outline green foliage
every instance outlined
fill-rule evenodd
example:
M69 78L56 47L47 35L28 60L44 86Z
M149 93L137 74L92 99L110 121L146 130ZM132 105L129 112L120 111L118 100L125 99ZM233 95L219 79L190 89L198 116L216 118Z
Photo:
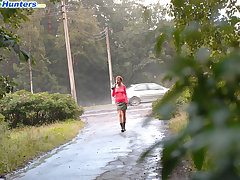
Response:
M5 117L5 121L8 122L10 127L13 128L23 125L39 125L52 123L58 121L63 121L67 119L73 118L74 119L78 119L81 114L83 113L83 109L79 107L70 95L66 95L57 93L53 94L48 94L47 92L32 94L26 91L18 91L15 93L9 94L0 101L0 111Z
M9 35L7 35L4 31L0 29L0 48L5 48L7 51L10 47L11 48L15 51L14 52L20 57L18 58L24 61L27 61L29 58L31 61L35 61L34 60L33 56L28 54L26 51L22 50L20 50L20 47L18 43L17 44L17 39L13 37L9 37Z
M164 72L164 67L163 63L168 62L168 56L173 56L173 47L168 43L164 43L163 53L157 57L153 52L155 48L154 44L156 36L161 28L166 28L171 26L171 23L163 19L159 15L162 9L159 5L155 8L148 7L144 7L135 3L136 2L123 1L122 4L115 6L119 10L112 16L113 20L109 25L113 30L113 34L110 35L111 50L113 66L113 72L114 76L119 75L119 74L123 76L127 85L130 84L142 82L150 82L154 81L161 84L162 82ZM119 26L113 26L117 21ZM121 7L130 7L126 9ZM155 25L159 25L158 29ZM121 25L121 28L118 27Z
M16 86L16 84L10 80L10 78L6 76L7 77L4 77L0 75L0 99L6 95L6 93L14 92L13 91L14 86Z
M234 12L238 12L239 8L233 0L230 4L225 1L219 0L207 1L171 0L170 13L174 16L175 28L172 32L171 36L176 50L177 55L174 59L174 63L169 68L169 76L177 79L175 85L170 92L166 94L161 101L154 105L154 110L162 119L169 118L177 111L177 99L182 99L181 95L187 88L190 92L189 101L186 111L189 117L189 123L183 131L176 135L165 140L162 161L163 165L162 178L167 179L179 160L187 154L191 154L193 161L198 171L191 179L240 179L240 159L239 150L240 144L238 138L240 134L240 106L239 95L240 91L239 86L240 76L239 65L240 54L239 47L239 18L234 16ZM220 17L220 9L223 9L228 6L226 16ZM208 169L202 169L207 159L208 163ZM162 45L162 37L158 45ZM185 141L186 137L190 137L188 141ZM159 46L157 49L162 50Z
M29 60L34 64L36 60L31 54L24 50L20 47L19 42L21 38L16 32L21 26L23 22L29 21L29 20L28 16L32 14L34 11L31 7L31 9L27 8L1 8L0 11L1 18L0 19L0 50L3 50L8 53L12 51L17 55L20 60L25 61L25 62ZM10 83L4 87L4 83L1 83L1 88L3 88L4 89L0 91L0 99L5 95L4 92L5 94L4 90L9 88L9 84L13 84L13 82L9 80L8 81L12 83ZM6 58L5 57L1 51L0 57L0 61L1 61ZM50 0L50 2L54 3L60 0ZM6 78L2 75L0 75L0 78L2 79ZM10 87L13 88L13 86Z
M163 98L159 99L156 100L152 102L152 110L154 117L160 119L165 118L163 119L168 119L174 116L174 112L181 110L182 106L190 102L191 100L192 94L189 88L179 88L182 86L178 83L177 83L171 87L169 91L165 94ZM161 112L163 113L158 113ZM167 101L167 105L166 103Z
M114 76L119 75L123 76L125 85L142 82L156 82L162 84L162 80L166 71L164 64L169 62L174 52L172 43L164 43L163 52L156 58L154 51L154 44L156 35L162 27L169 27L172 23L165 20L160 16L162 9L160 6L154 7L144 7L136 2L123 1L120 3L116 3L112 0L98 0L94 1L82 0L79 2L75 2L71 1L67 2L67 7L68 24L75 80L77 95L80 104L85 106L95 104L103 104L110 102L109 79L105 36L103 30L107 25L109 28L109 37L112 61L113 71ZM48 8L48 12L41 9L36 9L27 17L29 21L22 22L18 25L18 29L13 31L20 42L21 49L33 55L36 59L36 65L32 66L33 88L33 92L43 92L47 91L53 93L55 92L66 93L70 92L66 53L63 23L62 24L61 4L57 2L54 4L44 1ZM19 63L17 56L5 53L6 59L0 65L0 70L3 76L8 76L18 84L18 89L30 90L29 71L28 63ZM160 26L156 29L157 23Z
M32 14L33 10L31 9L23 9L17 8L15 9L2 9L1 8L0 13L2 17L0 21L0 47L9 52L9 51L14 50L14 51L18 56L21 60L26 61L29 59L34 62L34 60L33 56L29 54L25 51L20 49L19 42L19 36L15 33L16 31L21 25L24 21L28 21L29 20L27 16L31 14Z
M124 79L124 84L129 85L134 83L147 82L156 82L161 84L165 73L164 63L168 63L170 61L170 57L174 54L174 49L171 43L164 43L163 53L157 57L154 52L154 45L155 39L158 34L160 29L164 27L166 29L172 25L172 23L164 19L162 15L163 11L162 7L158 3L156 7L150 6L146 7L135 1L127 1L123 0L116 3L112 0L100 0L94 1L82 0L85 9L90 7L95 10L95 14L100 25L103 29L107 24L110 30L109 35L113 72L113 76L122 75ZM106 53L104 57L108 57ZM106 68L106 74L108 73ZM166 85L169 86L170 83Z
M189 89L185 89L181 94L176 97L174 97L172 93L176 92L176 84L171 87L171 88L165 95L163 98L159 99L156 100L152 102L152 113L155 118L160 119L169 119L175 117L179 112L183 111L184 108L186 104L188 104L191 100L192 94ZM167 98L170 96L171 96L171 100ZM169 104L164 104L167 102ZM169 100L166 100L167 99Z
M15 30L18 29L21 23L28 20L27 15L31 14L33 10L27 9L1 9L0 12L1 16L0 23L0 49L2 49L6 51L6 52L10 52L12 50L16 53L21 60L26 61L29 59L34 62L34 60L33 56L29 54L25 51L20 49L20 47L18 43L19 39L19 37L15 34ZM11 81L10 81L9 77L5 77L2 75L0 75L0 82L1 86L0 93L0 99L7 93L8 93L12 91L15 84ZM3 60L3 56L1 53L0 57L1 61Z
M0 114L0 132L5 133L5 132L8 128L8 125L6 121L5 123L5 119L4 115ZM1 143L1 139L2 137L0 133L0 135L0 141Z
M186 104L190 102L191 100L192 95L192 91L189 89L187 89L183 91L180 97L179 96L176 102L176 104L180 109L181 106Z

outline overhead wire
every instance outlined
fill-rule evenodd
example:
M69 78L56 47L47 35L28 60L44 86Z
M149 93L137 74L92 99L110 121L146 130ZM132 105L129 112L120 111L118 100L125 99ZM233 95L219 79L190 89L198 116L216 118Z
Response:
M99 41L105 39L106 37L105 30L104 30L99 33L94 35L93 37L97 40Z
M93 36L97 35L96 36L100 34L104 34L103 33L105 34L105 30L102 31L97 34L93 34L95 35Z
M102 36L101 38L92 37L97 40L101 40L106 38L106 36Z
M100 41L106 38L106 36L102 37L101 39L97 39L95 38L96 41Z

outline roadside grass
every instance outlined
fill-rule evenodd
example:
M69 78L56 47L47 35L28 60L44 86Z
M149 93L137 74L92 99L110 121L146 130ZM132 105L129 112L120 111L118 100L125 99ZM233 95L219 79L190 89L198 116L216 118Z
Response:
M187 154L178 164L175 169L172 173L172 179L176 179L180 172L181 176L183 176L184 179L188 177L189 176L191 171L195 171L195 169L193 161L190 155L191 154ZM169 129L171 133L176 134L178 134L184 130L184 129L187 125L189 121L188 115L187 113L183 111L180 111L176 113L174 117L170 119L169 125ZM189 141L191 137L187 137L186 136L185 141ZM184 170L182 169L185 168Z
M182 111L178 113L177 113L174 118L171 119L169 123L169 127L170 131L174 134L178 134L187 126L188 122L188 116L186 112ZM202 170L204 171L208 171L208 170L211 166L211 155L207 153L203 164ZM188 161L188 164L185 163L189 168L191 171L195 171L196 170L192 159L190 155L188 153L185 159L184 157L184 161ZM188 137L184 140L186 141L190 140L190 137Z
M19 128L11 130L5 130L0 132L0 144L1 142L0 151L0 177L7 173L11 172L19 168L24 166L28 162L32 160L44 152L47 152L69 141L73 138L78 134L79 130L83 128L84 124L82 121L74 120L68 120L64 122L57 122L53 124L49 125L44 125L40 127L29 127Z
M169 127L172 133L173 132L174 134L178 134L179 133L187 126L188 122L188 116L186 112L182 111L180 112L175 114L174 118L171 119L169 123Z

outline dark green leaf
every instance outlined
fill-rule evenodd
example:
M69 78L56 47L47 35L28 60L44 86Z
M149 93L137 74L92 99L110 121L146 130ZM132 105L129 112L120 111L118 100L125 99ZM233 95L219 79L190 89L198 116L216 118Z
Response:
M203 165L204 159L205 161L205 156L206 152L205 148L201 148L203 149L200 149L196 151L192 152L192 156L195 167L199 170L201 170Z
M167 35L165 34L161 34L158 39L157 42L156 46L155 47L157 55L160 56L161 50L162 50L162 46L167 37Z

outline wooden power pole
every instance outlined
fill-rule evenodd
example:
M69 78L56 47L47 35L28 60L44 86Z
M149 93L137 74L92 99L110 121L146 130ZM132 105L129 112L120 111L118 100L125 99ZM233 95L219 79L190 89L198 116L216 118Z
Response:
M75 84L73 68L72 61L70 46L69 35L68 33L67 18L65 4L65 0L62 0L62 8L63 20L65 36L66 48L67 54L68 66L69 72L70 84L71 90L71 94L74 100L77 102L77 98L76 93Z
M31 62L29 58L28 60L29 71L30 79L30 88L32 95L33 93L33 87L32 74Z
M33 95L33 81L32 72L32 68L31 63L32 63L30 59L28 59L28 66L29 70L30 82L30 90ZM31 35L29 34L30 30L30 27L28 31L28 32L30 44L29 47L29 55L31 53L31 49L32 39ZM33 26L32 27L33 29Z
M110 88L111 88L113 84L113 80L112 67L111 58L110 49L109 40L108 31L108 27L105 28L106 42L107 46L108 60L109 70L110 84ZM114 100L112 96L112 89L111 92L111 98L113 104L114 102Z

